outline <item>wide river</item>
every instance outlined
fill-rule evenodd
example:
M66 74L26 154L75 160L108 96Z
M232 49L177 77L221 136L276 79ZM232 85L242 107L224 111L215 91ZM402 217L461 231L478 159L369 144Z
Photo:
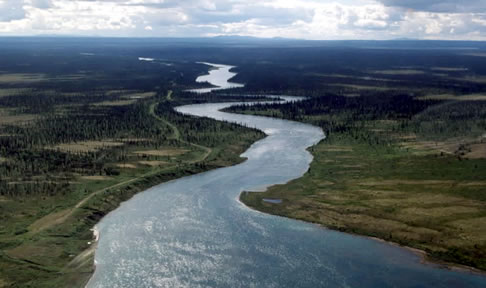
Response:
M333 231L311 224L252 211L237 200L242 191L259 190L270 185L282 183L301 176L308 168L312 158L305 149L324 138L322 130L313 126L295 122L262 117L229 114L217 111L232 104L203 104L178 107L178 111L187 114L235 122L260 129L269 136L255 143L242 155L249 159L241 164L171 181L154 187L137 195L107 216L97 225L100 235L96 256L96 271L87 287L293 287L486 287L486 277L463 272L451 271L420 263L420 257L404 249L371 239ZM227 81L233 76L227 74Z

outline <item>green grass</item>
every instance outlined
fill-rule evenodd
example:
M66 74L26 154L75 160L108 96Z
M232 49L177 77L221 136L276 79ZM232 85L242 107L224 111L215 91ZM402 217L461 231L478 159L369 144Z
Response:
M99 181L85 180L75 185L75 192L66 197L47 198L43 200L30 198L20 201L0 202L1 216L9 218L8 225L3 226L0 235L0 246L2 250L0 257L0 278L7 283L14 283L20 287L82 287L93 271L92 260L94 255L90 255L83 265L72 268L66 268L75 257L91 247L87 243L93 240L91 229L104 215L118 207L119 203L127 200L137 193L157 184L181 177L198 173L225 165L233 165L243 160L238 156L257 139L250 137L241 142L233 143L227 147L217 147L215 155L203 163L184 164L188 159L166 169L141 166L137 169L128 169L118 176ZM28 227L37 220L50 214L69 209L90 193L140 176L147 173L151 174L128 184L109 189L92 197L85 205L75 210L73 214L61 223L53 226L34 234L29 233ZM198 158L201 152L193 154L193 158Z
M3 223L0 227L0 287L83 287L93 272L94 245L87 243L93 241L92 228L104 215L117 208L120 203L129 199L135 194L148 188L170 180L220 167L237 164L244 160L239 156L253 143L265 135L252 129L218 124L219 129L204 131L204 140L213 144L199 143L197 137L192 137L190 141L182 139L187 132L196 133L184 127L179 127L164 118L165 114L156 115L154 111L155 104L149 107L149 113L159 121L157 125L166 126L174 132L164 146L156 146L148 140L111 148L105 155L125 155L121 157L105 157L104 167L112 169L110 174L96 175L96 179L88 179L81 177L89 175L84 171L79 171L77 176L70 171L65 191L52 195L5 197L0 198L0 219ZM150 155L136 155L136 150L185 149L187 153L164 156ZM159 161L164 164L155 166L143 165L139 161ZM40 182L57 175L36 175ZM130 168L119 168L117 164L130 164Z
M414 151L401 148L392 141L385 144L371 144L367 141L352 136L348 133L332 133L328 138L310 149L315 158L306 174L301 178L284 185L275 186L262 193L242 193L241 200L247 205L264 212L321 224L337 230L377 237L389 241L427 251L428 255L436 259L467 265L486 270L486 227L480 224L486 220L486 196L483 192L486 188L486 159L462 159L455 156L438 152L418 153ZM263 198L283 199L281 204L264 203Z

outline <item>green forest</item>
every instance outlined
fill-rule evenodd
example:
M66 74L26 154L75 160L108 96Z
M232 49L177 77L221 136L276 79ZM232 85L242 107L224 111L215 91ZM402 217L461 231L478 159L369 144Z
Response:
M392 41L377 42L367 41L294 43L282 41L237 44L197 41L173 41L165 39L94 39L16 38L0 38L0 287L82 287L93 273L93 227L101 218L137 193L166 181L242 162L241 154L252 144L265 136L263 132L234 124L186 116L174 111L174 107L187 104L217 102L267 101L266 95L306 96L302 102L279 104L238 105L225 110L229 112L263 115L308 123L322 128L327 138L308 150L315 157L308 172L300 179L270 188L267 192L243 193L240 198L245 204L261 211L320 224L333 229L377 238L425 251L428 259L447 265L462 265L468 269L486 269L486 195L486 60L483 43ZM206 83L196 83L195 79L209 71L200 61L233 65L237 76L230 81L246 84L244 88L199 95L185 90L210 86ZM264 202L268 198L281 199L281 203ZM475 53L460 47L473 45ZM142 61L138 57L151 57L154 61Z
M207 73L207 67L201 64L173 62L174 67L161 63L145 63L135 57L104 55L97 57L86 56L71 52L53 61L48 50L39 56L34 50L25 51L2 50L0 74L0 220L0 287L82 287L93 271L94 248L92 228L102 217L135 194L152 186L174 179L241 162L240 156L252 143L265 136L261 131L213 120L184 116L174 111L174 107L186 104L225 101L246 101L242 96L198 95L183 90L199 86L191 84L198 75ZM13 63L28 63L28 70ZM181 81L181 74L189 75Z
M317 223L342 231L371 236L427 251L430 260L437 262L452 262L482 269L486 269L486 246L482 222L486 217L484 188L486 184L486 101L422 99L408 95L378 92L366 97L352 97L328 94L303 101L299 103L246 105L230 107L226 111L276 117L304 122L319 126L326 132L326 139L309 150L315 158L307 174L302 178L281 186L276 186L263 193L246 193L241 196L243 203L262 211ZM265 201L268 197L282 200L282 204L273 204Z

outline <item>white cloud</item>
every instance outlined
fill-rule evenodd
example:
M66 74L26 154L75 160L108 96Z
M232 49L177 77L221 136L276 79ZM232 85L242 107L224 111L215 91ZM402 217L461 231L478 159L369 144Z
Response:
M403 37L439 39L457 39L486 40L486 11L480 7L486 7L484 0L464 0L459 3L449 0L321 0L181 0L0 0L0 34L8 35L55 34L123 36L201 36L234 34L263 37L285 37L315 39L385 39Z
M29 0L31 1L26 1L26 4L30 4L32 6L37 8L46 9L51 8L53 4L52 1L53 0Z
M397 7L401 7L418 11L441 12L447 13L451 13L482 12L482 13L486 12L486 1L482 0L377 0L388 6Z
M23 1L11 0L4 0L2 1L0 0L0 22L10 22L16 20L23 19L25 16L25 11L23 7L24 4Z

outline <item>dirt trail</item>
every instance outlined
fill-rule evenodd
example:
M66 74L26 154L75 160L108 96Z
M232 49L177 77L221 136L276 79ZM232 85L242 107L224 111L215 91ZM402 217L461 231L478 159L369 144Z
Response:
M170 166L163 169L159 169L144 174L138 177L127 180L105 188L95 191L84 198L73 207L65 210L49 214L42 218L36 221L29 226L29 235L34 235L42 231L62 223L71 216L72 216L76 209L80 208L96 195L97 195L111 189L126 185L141 179L152 175L157 174L166 170L174 168L176 166Z
M168 121L158 116L155 112L155 108L158 103L157 102L150 105L149 109L149 113L155 118L162 122L168 126L173 130L173 134L171 138L177 140L182 143L185 144L192 146L205 151L205 152L200 159L196 159L192 161L188 162L188 163L192 164L204 161L211 154L212 150L211 148L186 141L181 138L181 134L177 127ZM167 99L169 100L171 99L172 91L169 91L167 95Z

